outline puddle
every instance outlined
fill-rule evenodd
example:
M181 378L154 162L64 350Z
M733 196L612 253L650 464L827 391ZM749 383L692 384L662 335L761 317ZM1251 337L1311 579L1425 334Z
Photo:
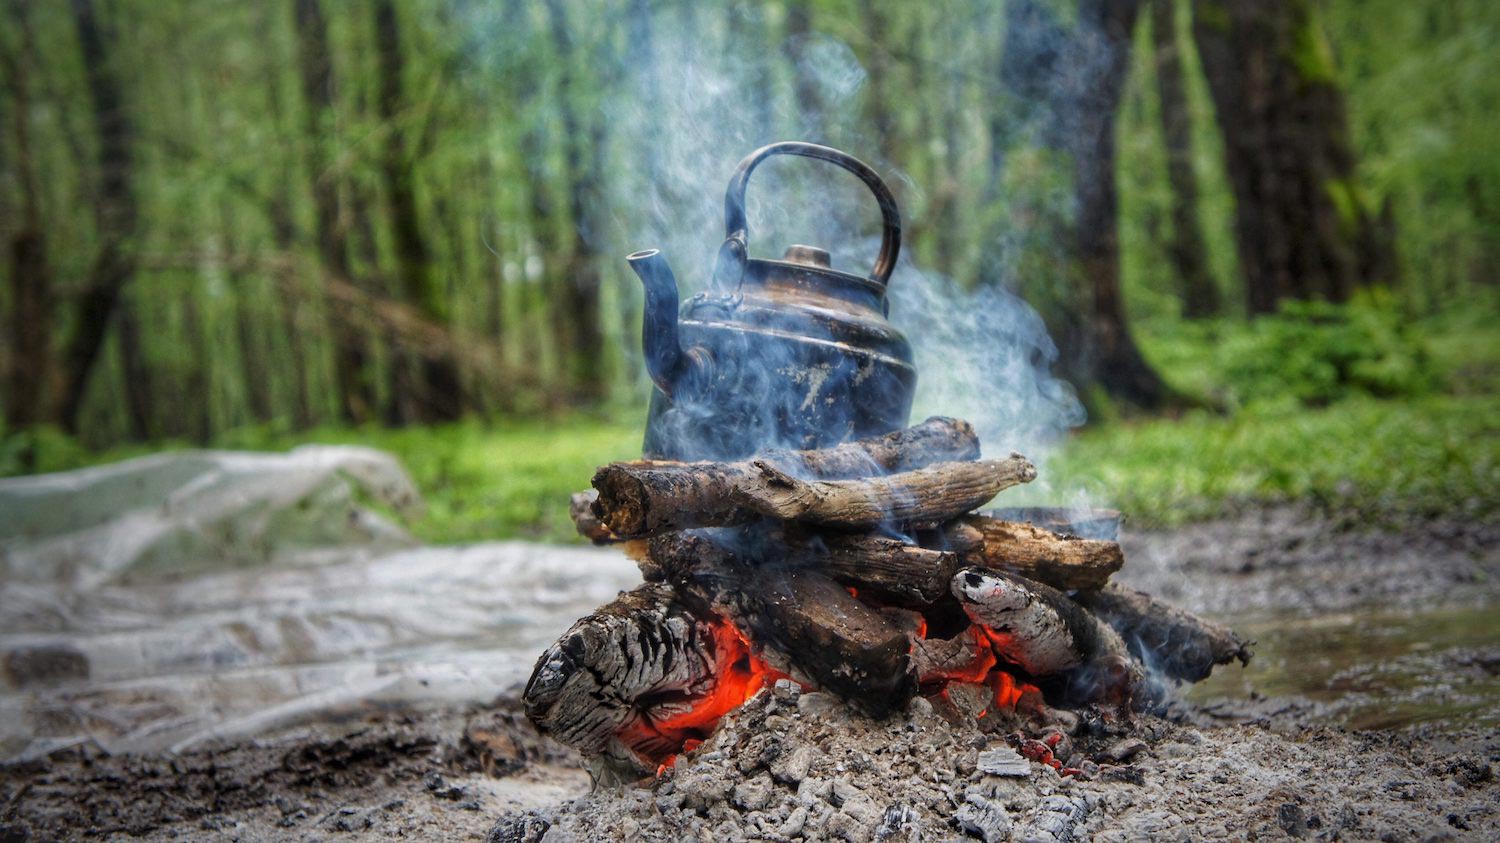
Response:
M1212 678L1192 688L1185 696L1193 701L1287 697L1306 699L1317 706L1319 719L1356 729L1390 729L1422 724L1500 728L1500 610L1491 605L1467 605L1420 611L1388 611L1376 608L1311 616L1264 614L1229 620L1235 630L1257 641L1253 662L1245 670L1219 668Z

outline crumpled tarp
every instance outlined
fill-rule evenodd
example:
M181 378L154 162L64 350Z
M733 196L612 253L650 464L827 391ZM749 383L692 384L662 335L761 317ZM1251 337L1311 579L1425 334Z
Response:
M639 580L633 566L616 551L504 542L457 547L422 547L372 505L407 514L420 509L420 497L394 457L366 448L309 446L286 453L174 452L75 472L0 481L0 757L30 757L84 741L114 752L176 750L354 714L371 705L415 705L433 701L488 700L523 683L538 652L580 616Z

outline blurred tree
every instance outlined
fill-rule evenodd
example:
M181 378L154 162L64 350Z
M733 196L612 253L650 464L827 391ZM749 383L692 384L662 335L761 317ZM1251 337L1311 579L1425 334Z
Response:
M1332 50L1313 0L1195 0L1193 30L1225 143L1227 168L1236 201L1235 230L1250 313L1272 313L1282 298L1345 300L1360 285L1391 280L1395 269L1390 204L1377 209L1356 180L1356 163Z
M135 192L134 129L121 88L109 42L101 28L93 0L73 0L72 10L97 138L97 184L94 200L94 215L100 244L79 300L74 333L63 356L61 398L57 419L68 432L76 432L81 408L90 377L125 288L136 271L135 238L139 214Z
M1177 0L1150 0L1154 66L1159 100L1159 112L1165 147L1168 180L1171 190L1171 232L1164 247L1179 282L1183 316L1191 319L1217 315L1221 307L1219 292L1209 272L1202 232L1198 218L1198 186L1193 164L1191 116L1185 89L1176 18Z
M446 300L435 278L431 256L417 202L414 171L420 150L408 141L410 120L403 85L404 65L399 22L393 0L375 0L373 11L377 59L378 115L385 131L380 167L388 209L387 217L397 265L399 294L423 317L440 325L448 325ZM414 377L411 349L396 348L392 365L393 379L387 421L397 424L454 420L462 415L467 404L455 359L435 349L420 349L420 379Z
M46 419L45 403L52 372L52 333L54 322L54 276L47 252L47 229L42 216L42 199L31 131L31 72L36 64L35 37L24 0L12 0L7 4L8 34L0 57L10 95L8 123L12 132L14 181L20 194L9 245L11 281L11 344L6 375L4 407L8 424L24 430Z
M349 246L338 195L340 178L326 149L332 132L335 77L326 20L319 0L294 0L299 72L304 102L304 142L314 208L318 252L327 283L353 287L355 278L350 265ZM326 309L334 350L334 366L340 415L345 422L358 423L371 419L376 402L365 338L351 311L330 295Z

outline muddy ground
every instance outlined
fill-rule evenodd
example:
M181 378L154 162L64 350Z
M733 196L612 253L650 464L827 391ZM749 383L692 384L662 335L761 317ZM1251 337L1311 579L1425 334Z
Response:
M914 703L909 713L878 724L854 714L821 693L780 700L767 692L733 717L726 728L660 780L634 788L592 792L573 754L536 735L508 699L489 707L413 712L371 710L362 718L174 756L109 756L83 746L0 770L0 842L132 837L147 840L484 840L703 839L997 840L1275 838L1366 840L1500 840L1500 733L1471 719L1360 733L1329 727L1318 708L1282 698L1177 703L1165 716L1112 725L1087 718L1061 748L1089 772L1089 779L1065 778L1041 763L1016 763L1005 738L1016 728L1040 734L1049 724L984 718L963 703ZM1393 532L1351 528L1338 519L1278 508L1162 533L1127 534L1125 580L1208 615L1239 617L1295 605L1308 613L1500 603L1500 525L1421 520ZM1500 641L1490 634L1485 645L1466 649L1466 670L1500 674Z

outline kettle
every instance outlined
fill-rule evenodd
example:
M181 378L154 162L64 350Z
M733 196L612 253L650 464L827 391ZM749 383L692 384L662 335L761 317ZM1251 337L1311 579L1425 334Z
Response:
M768 447L820 448L906 426L917 380L909 342L887 320L886 288L900 252L900 215L889 188L869 166L840 150L809 143L788 141L766 145L742 159L730 180L725 197L726 239L720 248L709 288L680 305L676 279L659 250L639 251L626 258L646 288L642 345L653 388L643 448L645 458L681 460L736 459ZM883 219L883 236L875 266L867 277L836 270L826 249L792 245L779 260L750 259L744 194L751 175L761 162L774 155L793 155L832 163L856 175L875 194Z

